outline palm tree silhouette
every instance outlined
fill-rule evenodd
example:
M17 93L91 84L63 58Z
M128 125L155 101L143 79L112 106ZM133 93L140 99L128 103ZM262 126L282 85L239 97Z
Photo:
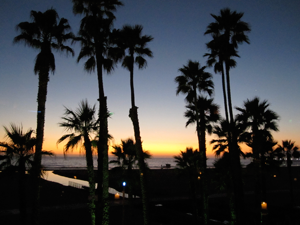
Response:
M140 173L140 179L142 195L143 211L144 221L144 225L149 224L148 206L148 202L147 189L145 185L145 165L143 155L143 151L140 130L137 108L135 103L134 80L134 63L141 69L147 66L147 62L144 56L152 57L152 51L147 47L147 43L153 40L152 36L146 35L142 35L142 31L143 27L140 25L131 26L126 24L119 33L120 36L121 46L124 50L124 56L122 62L123 67L129 70L130 74L131 105L131 109L129 111L129 116L131 119L133 124L137 153L138 162Z
M286 157L288 174L289 179L290 191L290 202L293 207L294 205L293 186L292 165L292 158L300 158L299 147L295 145L295 142L293 142L290 140L284 140L283 142L282 140L282 145L278 145L278 146L275 151L278 153L280 153L280 159L284 159L283 155L284 156Z
M36 137L37 141L36 146L36 152L35 156L36 168L39 169L41 165L41 155L44 135L45 113L45 109L47 93L47 86L49 79L49 73L50 71L54 73L55 69L55 59L52 50L74 54L73 50L69 46L64 45L68 40L73 38L73 34L69 32L70 28L67 19L63 18L59 19L57 12L53 9L49 9L44 12L31 11L32 22L22 22L17 25L17 30L19 30L20 34L14 38L14 43L23 42L27 46L40 50L40 51L36 58L34 69L34 73L39 75L39 79L37 101L38 102L37 111L37 122ZM35 203L33 216L34 216L35 223L38 223L39 211L39 171L36 171L38 178L35 185L36 198Z
M9 128L5 127L4 128L8 142L0 142L1 152L0 150L1 156L0 161L2 161L0 164L0 170L3 170L3 172L18 172L19 180L19 187L20 205L19 203L20 211L20 215L21 224L26 224L27 217L26 208L26 174L27 169L32 169L35 165L34 158L36 141L37 141L35 137L31 137L34 131L30 129L24 133L22 125L18 127L14 124L11 124ZM50 151L42 151L41 154L48 155L53 155Z
M229 146L230 130L228 122L224 119L221 119L218 125L213 126L213 128L212 133L219 138L215 139L212 139L210 143L210 144L214 144L213 149L214 150L217 157L222 156L225 152L229 153ZM243 133L244 129L241 125L240 127L235 120L235 132L237 135L237 144L241 143L246 141L246 137ZM238 144L237 146L238 151L239 149L240 155L241 156L246 157L246 156L242 150L240 148Z
M225 49L226 43L225 36L218 33L214 34L216 33L212 34L213 40L207 43L206 42L207 49L211 52L209 53L204 54L204 57L208 57L207 64L210 67L214 66L214 72L217 73L221 73L222 77L223 100L224 101L225 115L226 120L229 121L228 111L228 107L226 89L224 66L223 67L226 58L227 59L226 61L229 66L229 68L233 68L236 67L236 63L234 59L231 58L234 57L240 57L235 50L231 44L229 49Z
M116 156L118 158L115 160L111 160L110 163L113 163L118 165L122 168L123 172L123 175L127 184L128 190L128 195L130 200L132 197L132 191L134 183L134 175L132 170L137 166L138 162L137 153L137 149L135 145L134 140L130 138L129 138L125 140L121 140L121 144L119 145L114 145L113 147L114 151L112 151L112 154ZM143 158L148 160L151 156L148 151L143 151ZM127 176L127 178L126 179L125 172Z
M266 100L261 102L259 98L255 97L254 99L244 101L243 108L235 107L240 113L236 116L236 120L245 128L244 136L245 135L249 136L248 140L251 144L253 156L253 169L256 177L255 184L255 190L256 196L255 203L255 207L256 212L255 217L257 222L260 221L260 210L262 198L261 191L262 190L261 185L261 167L260 163L261 161L261 157L264 153L263 147L266 140L273 140L272 136L271 131L278 131L278 127L277 123L279 116L273 111L269 109L269 105Z
M226 190L229 201L229 205L231 218L231 223L236 224L237 222L234 198L232 183L231 179L232 179L230 163L229 146L231 136L230 133L230 125L226 119L222 119L218 124L214 126L212 132L217 138L211 140L210 144L214 144L213 149L215 152L216 157L222 157L214 163L216 170L217 178L217 182L220 188ZM242 126L238 125L235 120L234 125L231 129L235 129L235 133L237 136L237 145L236 147L239 151L241 156L245 157L246 156L240 148L238 144L245 141L245 137L243 134L244 130Z
M195 215L196 221L199 214L199 208L197 202L197 184L201 178L202 173L200 171L200 154L198 150L197 149L193 150L193 148L191 148L187 147L185 151L180 151L180 154L174 157L176 163L176 167L183 170L187 171L189 178L191 190L191 196L193 203L193 207L195 211Z
M204 224L208 224L208 199L207 192L206 169L206 161L205 150L206 152L205 139L206 124L205 115L205 106L201 109L199 108L202 100L204 99L198 96L202 93L206 93L211 96L213 92L213 83L211 79L212 75L209 73L204 71L206 67L201 67L200 63L189 60L187 65L179 69L182 75L175 77L175 82L178 84L176 94L182 93L187 95L186 96L185 100L188 104L188 112L185 114L190 118L187 125L191 123L191 122L196 123L196 129L198 140L199 150L201 158L201 163L200 161L202 177L201 178L202 191L203 211L203 218ZM200 100L200 104L198 103Z
M91 224L94 225L95 223L95 200L96 200L94 172L93 157L92 147L91 143L92 137L91 135L95 133L98 129L98 122L95 118L96 108L95 110L95 105L91 107L86 100L79 103L79 107L76 111L72 111L72 110L65 107L64 117L62 117L63 122L59 123L59 126L65 128L66 131L70 131L71 133L63 135L57 142L58 144L66 140L69 140L64 147L64 155L70 150L76 148L83 143L85 151L86 161L88 176L90 201L89 203L89 207L91 219Z
M245 42L249 44L249 40L247 35L245 33L249 32L250 30L249 24L241 20L243 13L237 13L236 11L232 11L228 8L225 8L220 11L220 15L218 16L211 14L211 15L216 21L209 24L205 33L206 34L210 34L214 37L213 41L208 44L207 47L211 47L212 53L215 49L219 50L219 54L215 54L219 56L219 61L223 66L223 62L225 63L226 79L227 83L228 105L230 117L230 122L234 121L232 110L231 98L230 81L229 72L230 68L235 66L235 62L230 58L233 56L238 56L235 51L238 47L238 44Z
M116 7L124 4L117 0L73 0L73 10L74 14L81 14L85 16L81 21L79 35L80 37L76 39L79 40L81 44L81 51L78 57L77 62L84 58L88 58L83 68L89 72L97 71L98 84L99 116L99 121L100 125L98 147L98 183L103 185L98 185L98 214L97 218L98 224L109 224L109 206L108 202L109 194L108 190L109 186L108 159L108 125L107 121L108 115L107 102L107 98L104 93L103 76L103 69L109 73L113 70L114 61L110 51L109 50L111 46L111 30L115 17L113 13L116 9ZM102 210L102 215L100 214Z
M229 74L230 68L235 67L237 63L231 57L239 57L237 53L238 44L240 44L244 42L249 43L249 39L246 33L250 31L250 25L241 20L243 13L237 13L236 11L232 11L228 8L223 8L220 12L219 16L212 14L211 15L215 20L215 22L210 23L207 28L205 34L212 34L213 40L207 44L208 49L210 49L211 53L205 55L209 57L208 66L217 63L214 70L222 73L222 80L224 99L226 120L233 126L234 121L231 98L230 78ZM230 151L232 175L232 182L234 182L235 198L235 203L237 211L237 222L239 223L240 219L243 219L244 203L242 178L240 164L239 152L236 148L236 136L234 132L230 132L231 137L233 144L229 149ZM225 84L224 77L226 73L227 101L225 94ZM227 104L228 99L229 118L228 119ZM229 144L231 146L231 140Z

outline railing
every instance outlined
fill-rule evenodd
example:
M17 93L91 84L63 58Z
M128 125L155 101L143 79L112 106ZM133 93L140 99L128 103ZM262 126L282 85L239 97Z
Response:
M69 181L69 186L80 189L83 189L83 185L75 182Z

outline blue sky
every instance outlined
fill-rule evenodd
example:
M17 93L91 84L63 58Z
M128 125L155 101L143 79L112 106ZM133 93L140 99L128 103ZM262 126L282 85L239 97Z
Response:
M189 59L198 61L203 65L207 64L203 55L207 52L205 44L210 40L210 36L203 36L207 26L213 19L210 14L219 14L220 9L227 7L238 12L244 12L243 20L251 25L251 31L248 35L250 40L250 45L244 44L239 47L240 58L236 59L237 67L231 70L232 101L234 106L242 106L243 101L258 96L262 100L268 100L271 109L280 114L279 131L273 135L278 142L290 138L300 145L300 121L299 117L300 75L300 18L299 14L300 2L295 0L284 1L278 0L200 0L127 0L116 12L115 28L120 28L125 24L141 24L144 28L143 33L154 37L153 41L148 44L155 57L148 59L148 68L135 71L136 104L139 108L140 125L144 148L155 155L160 153L175 155L189 146L197 147L197 139L194 127L185 128L185 120L183 116L185 109L184 96L175 96L176 84L173 79L179 75L178 69L187 63ZM68 19L74 33L78 33L78 28L81 17L72 15L72 1L50 0L1 0L0 7L0 125L7 126L12 122L18 124L22 123L24 128L36 128L37 88L38 78L33 72L34 61L38 52L21 44L12 45L13 38L18 34L14 27L20 22L29 21L30 10L44 11L52 7L56 9L60 17ZM75 58L55 52L56 70L54 75L50 75L46 108L45 140L44 145L47 150L53 150L58 153L62 153L63 143L56 147L56 142L65 132L58 126L65 106L75 110L81 100L87 98L91 104L97 104L97 79L95 74L89 74L83 70L82 63L76 64L76 58L80 50L79 44L74 44ZM113 114L109 122L109 132L114 138L114 143L119 144L121 139L133 136L132 123L128 116L130 105L129 72L118 65L112 74L104 77L105 93L108 98L108 108ZM220 105L222 114L224 110L222 98L221 77L213 73L212 69L207 69L212 73L215 86L215 102ZM0 141L4 136L3 129L0 129Z

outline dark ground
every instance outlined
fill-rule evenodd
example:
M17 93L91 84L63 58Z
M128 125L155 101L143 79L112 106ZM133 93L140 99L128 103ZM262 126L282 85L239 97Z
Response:
M148 182L150 201L150 215L152 224L159 225L196 224L193 216L188 214L194 212L190 198L189 184L187 174L179 175L177 171L172 169L164 169L162 170L150 170L148 178ZM41 195L41 211L42 225L59 225L68 224L77 225L88 224L88 211L86 205L88 197L87 191L83 189L78 189L43 180ZM286 224L300 224L300 208L292 208L289 204L289 191L286 168L281 168L277 171L274 171L266 177L266 182L268 193L268 216L269 224L281 225ZM16 175L6 175L0 172L0 225L19 224L19 217L18 210L12 210L18 208L18 184ZM142 209L140 199L135 199L131 205L125 200L125 207L123 208L121 199L115 200L111 195L110 206L110 218L111 224L122 224L123 210L124 208L124 224L142 224ZM210 214L210 218L216 221L222 221L229 220L229 209L226 196L215 189L216 185L214 181L214 170L210 168L209 173L210 182L209 186L210 194L209 202ZM244 177L245 199L247 209L249 225L251 224L253 203L254 198L253 191L254 184L252 176L244 170ZM297 206L300 206L300 168L294 166L293 173L295 178L294 185L294 201ZM88 174L83 170L60 170L55 172L56 174L86 180ZM121 192L121 174L117 171L110 171L110 186ZM33 195L29 185L26 190L28 199L28 205L31 205L30 197ZM211 221L210 224L222 224L220 223ZM158 204L163 206L154 206Z

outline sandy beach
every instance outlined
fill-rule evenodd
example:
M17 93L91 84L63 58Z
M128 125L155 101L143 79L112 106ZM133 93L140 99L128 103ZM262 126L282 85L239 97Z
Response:
M149 171L147 182L150 202L150 213L152 224L195 224L192 204L190 198L190 190L187 174L180 174L174 169L159 169ZM53 224L85 224L88 219L88 213L87 206L88 192L84 189L79 189L43 180L42 184L41 199L41 212L42 224L48 225ZM273 172L267 176L266 181L268 193L268 204L270 224L286 224L287 219L292 222L289 224L298 224L293 222L300 221L300 213L299 208L292 209L289 205L289 194L287 182L286 168L280 168L277 172ZM0 216L1 224L18 224L18 195L17 176L10 176L0 173L0 180L1 184L0 189ZM224 221L229 219L228 203L225 194L216 190L214 180L214 169L208 170L210 195L209 200L211 224L219 224ZM125 207L125 224L142 224L142 216L140 199L135 199L133 203ZM247 210L249 218L249 224L251 224L251 211L253 203L253 177L244 169L245 198ZM121 224L123 209L121 200L115 200L111 194L110 206L110 212L111 224ZM57 170L53 173L68 177L77 177L77 179L87 180L87 174L85 170ZM294 167L295 182L294 183L294 195L296 205L300 205L300 167ZM120 172L115 171L110 171L110 187L122 192ZM28 205L31 206L32 191L28 185L27 189ZM124 202L128 205L128 200Z

